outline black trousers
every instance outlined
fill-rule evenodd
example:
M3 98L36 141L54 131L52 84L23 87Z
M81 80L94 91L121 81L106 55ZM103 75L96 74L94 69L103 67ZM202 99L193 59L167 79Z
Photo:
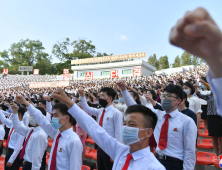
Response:
M174 161L162 160L158 159L161 164L167 169L165 170L183 170L183 161L179 162L181 161L176 162L178 161Z
M112 170L113 163L110 161L110 159L109 155L108 155L99 147L98 146L97 153L97 169L100 170Z
M14 150L10 148L7 148L7 150L5 160L5 170L19 170L20 167L22 163L23 159L21 161L20 158L20 152L14 161L11 167L6 167L6 165L12 154L13 154Z
M23 170L31 170L32 169L32 165L23 165Z
M5 135L4 139L7 140L10 129L11 128L7 128L5 125Z
M2 145L0 148L0 157L2 155L3 151L3 142Z
M43 156L42 161L42 162L40 170L45 170L46 162L46 152L47 152L46 150Z

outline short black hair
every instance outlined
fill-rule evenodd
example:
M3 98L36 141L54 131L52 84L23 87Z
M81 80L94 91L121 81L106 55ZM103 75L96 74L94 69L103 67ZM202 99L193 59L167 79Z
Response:
M114 89L113 89L109 87L105 87L101 89L100 92L106 92L109 97L112 97L112 102L114 100L117 94Z
M189 82L185 82L183 86L185 85L186 86L190 88L191 90L191 91L192 96L195 92L195 89L193 85Z
M183 98L186 99L185 104L186 107L189 108L189 102L187 100L187 96L186 92L183 91Z
M46 100L42 99L41 99L37 102L41 103L40 102L44 105L46 105Z
M23 117L25 113L25 109L23 107L19 107L18 114L22 115L22 117Z
M178 83L182 86L183 86L183 82L184 81L180 80L176 83Z
M138 93L134 91L128 91L131 92L133 94L133 98L136 97L137 97L136 102L137 104L141 105L141 101L140 101Z
M53 106L53 110L58 109L62 114L64 116L68 115L69 117L69 121L72 125L76 125L76 120L72 117L73 116L69 114L68 111L69 110L67 106L64 104L60 102L58 103L57 103Z
M36 109L40 110L44 116L46 116L46 112L45 109L44 109L41 107L36 107Z
M176 97L181 99L181 103L183 100L183 90L180 86L171 84L167 86L164 88L164 91L171 93L173 93L177 96Z
M143 114L145 118L144 121L145 119L144 124L144 128L152 128L154 131L157 121L157 117L155 113L150 109L142 105L132 105L130 106L129 106L126 110L124 114L125 116L131 113L133 113L138 112Z
M154 100L158 99L157 98L156 94L154 90L146 90L149 91L152 95L152 99Z

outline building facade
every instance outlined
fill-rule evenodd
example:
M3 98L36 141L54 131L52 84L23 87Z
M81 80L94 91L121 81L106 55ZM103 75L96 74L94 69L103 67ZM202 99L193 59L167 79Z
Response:
M94 79L98 79L114 77L129 77L134 76L149 75L153 75L153 74L156 70L156 68L143 60L134 60L136 61L131 61L113 62L94 64L87 64L83 65L73 66L71 68L74 72L71 79L76 80Z

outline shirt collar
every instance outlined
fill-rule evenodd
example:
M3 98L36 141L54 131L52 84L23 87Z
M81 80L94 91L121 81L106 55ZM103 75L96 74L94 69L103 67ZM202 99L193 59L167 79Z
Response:
M34 132L40 130L41 128L39 125L38 127L34 127L34 131L33 129Z
M70 136L70 133L74 132L73 131L73 129L71 128L68 129L60 133L62 137L63 135L63 137L66 136Z
M113 108L113 105L111 105L107 107L106 106L105 111L107 111Z
M149 147L142 149L132 153L133 160L137 160L142 158L150 154L150 147ZM128 152L127 152L123 155L126 156L131 153L130 152L129 150L130 148L129 146Z
M176 110L175 110L168 114L173 118L179 113L178 109L177 108ZM165 116L167 114L165 111Z

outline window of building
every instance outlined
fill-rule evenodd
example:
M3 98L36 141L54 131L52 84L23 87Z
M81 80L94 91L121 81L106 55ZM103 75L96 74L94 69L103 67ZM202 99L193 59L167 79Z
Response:
M101 76L106 76L110 75L110 71L103 71L102 73L101 71Z
M133 69L130 69L126 70L122 70L122 74L132 74L133 73Z
M80 77L85 77L85 73L80 73Z

